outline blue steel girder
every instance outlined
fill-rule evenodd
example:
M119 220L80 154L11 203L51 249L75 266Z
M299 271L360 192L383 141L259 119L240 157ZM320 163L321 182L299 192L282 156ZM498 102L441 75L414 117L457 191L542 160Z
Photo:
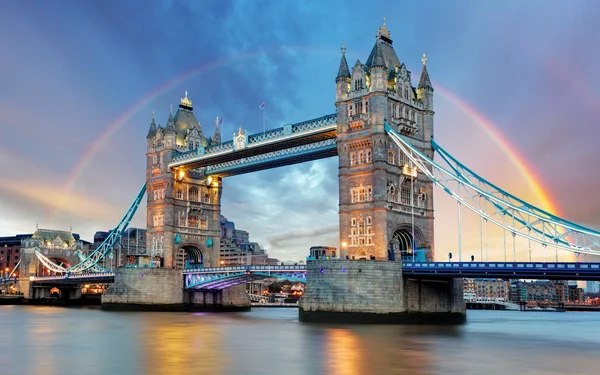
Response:
M386 123L385 128L387 133L394 142L416 167L439 187L452 197L460 204L468 208L485 220L501 227L510 232L513 236L517 235L540 244L544 247L550 246L577 253L600 255L600 232L582 226L568 221L546 212L513 196L477 175L458 161L432 140L432 145L448 166L443 166L432 160L405 140Z
M317 142L252 156L247 158L242 158L214 165L207 166L205 170L205 175L216 175L224 177L279 167L309 161L335 156L337 155L337 140L334 138Z
M53 262L45 256L36 248L33 252L43 265L54 272L71 274L72 273L80 273L91 269L98 272L103 272L105 269L97 265L113 248L117 243L128 226L136 212L146 192L146 185L144 184L131 205L121 220L102 243L90 254L75 265L70 268L63 267Z
M260 133L247 136L247 143L237 150L232 140L216 145L180 153L176 152L168 167L183 170L190 170L228 162L235 160L286 149L316 142L337 138L337 114L332 114L295 124L291 124L275 129Z
M428 278L446 278L450 277L463 278L492 278L515 279L542 279L565 280L600 280L600 263L581 263L565 262L555 263L533 262L426 262L420 263L402 262L402 275L413 277L418 276Z
M302 282L306 281L306 266L236 266L234 267L221 267L196 270L188 270L184 271L184 278L185 289L208 290L221 290L232 286L241 284L260 279L271 278L287 279L291 281Z

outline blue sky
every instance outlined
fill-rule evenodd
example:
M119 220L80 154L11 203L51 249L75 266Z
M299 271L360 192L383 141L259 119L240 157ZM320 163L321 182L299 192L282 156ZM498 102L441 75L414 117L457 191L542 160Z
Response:
M428 69L434 84L460 98L488 119L522 156L565 218L600 229L600 202L595 197L600 190L598 136L600 113L600 33L595 16L600 14L600 4L594 1L440 1L406 2L370 1L316 2L258 1L145 1L62 2L2 1L0 14L0 235L32 232L38 222L41 228L72 229L90 240L94 232L114 227L144 181L145 138L153 109L164 126L170 104L176 105L187 89L205 134L213 134L215 116L224 116L224 139L241 125L251 132L262 131L262 115L257 105L266 101L267 128L311 118L334 112L335 82L342 41L346 44L349 64L367 59L384 16L398 55L413 73L413 84L418 82L423 51L428 55ZM269 250L270 254L281 259L300 259L316 244L337 246L337 160L330 159L225 179L222 213ZM501 149L464 110L437 89L435 99L436 139L465 163L495 183L536 204L542 204ZM438 192L436 249L456 251L456 209ZM472 252L480 242L476 217L464 221L464 245ZM93 145L100 146L74 181L68 178ZM97 141L113 123L114 131L105 143ZM145 209L140 210L133 224L144 226Z

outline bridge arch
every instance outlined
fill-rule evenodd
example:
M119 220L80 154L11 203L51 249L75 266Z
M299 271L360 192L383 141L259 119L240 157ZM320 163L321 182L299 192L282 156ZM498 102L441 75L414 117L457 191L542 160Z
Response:
M177 251L177 258L178 268L195 268L203 266L205 262L205 255L207 251L205 247L201 245L189 243L190 244L182 244Z
M394 254L394 258L398 259L398 256L407 256L412 255L412 251L424 246L426 242L422 231L416 226L412 226L409 224L402 224L396 228L392 235L390 242L390 249Z

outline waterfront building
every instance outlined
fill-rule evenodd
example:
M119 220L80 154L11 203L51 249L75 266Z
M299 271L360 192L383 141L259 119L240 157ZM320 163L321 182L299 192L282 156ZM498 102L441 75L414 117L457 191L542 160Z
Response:
M470 292L473 292L477 298L485 298L502 299L506 301L509 299L510 282L500 279L469 279L474 281L469 281L470 287Z
M578 286L576 285L569 285L568 292L569 298L569 302L574 303L582 303L585 301L584 296L584 292L583 288L576 287Z

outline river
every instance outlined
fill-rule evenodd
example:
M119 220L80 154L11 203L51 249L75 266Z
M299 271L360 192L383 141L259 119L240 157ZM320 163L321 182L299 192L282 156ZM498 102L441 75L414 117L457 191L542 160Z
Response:
M37 374L41 375L146 374L279 374L401 374L405 375L428 374L528 374L600 374L600 313L562 312L468 311L468 324L456 327L414 326L357 326L305 324L298 322L296 308L256 308L246 313L173 313L105 312L95 308L60 308L54 307L0 306L0 375Z

